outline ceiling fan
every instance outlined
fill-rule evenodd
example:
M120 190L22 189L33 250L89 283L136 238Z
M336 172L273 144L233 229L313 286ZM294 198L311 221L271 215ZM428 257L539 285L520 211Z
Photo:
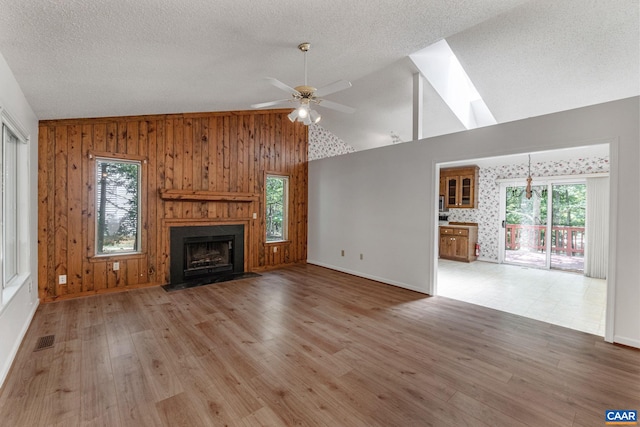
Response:
M287 116L292 122L299 121L306 125L314 124L319 122L321 118L320 114L312 108L314 104L323 107L346 113L353 113L356 109L341 104L323 99L322 97L348 88L352 86L350 82L343 80L338 80L319 89L308 85L307 80L307 61L306 54L310 48L310 43L305 42L298 45L298 49L304 53L304 85L297 86L293 88L274 78L267 78L266 80L276 87L290 94L291 98L255 104L251 105L252 108L264 108L292 102L296 104L296 108Z

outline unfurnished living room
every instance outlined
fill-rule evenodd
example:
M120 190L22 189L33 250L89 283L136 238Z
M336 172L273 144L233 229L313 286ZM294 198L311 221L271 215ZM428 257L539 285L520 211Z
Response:
M640 73L640 5L634 0L600 2L499 0L269 2L178 0L90 2L0 0L0 99L2 195L0 205L0 426L565 426L636 425L640 405Z

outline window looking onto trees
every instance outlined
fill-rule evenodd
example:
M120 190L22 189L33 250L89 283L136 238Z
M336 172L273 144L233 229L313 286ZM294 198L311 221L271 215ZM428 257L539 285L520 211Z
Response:
M2 125L2 150L0 153L0 169L2 172L2 198L0 198L0 216L2 244L0 248L0 258L2 262L0 266L2 270L2 287L6 287L18 273L18 189L17 185L18 181L17 155L19 139L6 125Z
M289 178L286 176L267 175L266 180L266 242L274 242L287 240L288 208L288 188Z
M548 214L552 214L552 226L585 227L586 201L586 184L554 184L552 194L552 212L548 212L547 184L534 187L540 190L534 191L532 199L526 199L522 187L509 187L507 194L507 200L506 219L508 224L524 224L535 225L546 224Z
M105 255L140 252L140 206L139 202L141 169L141 161L100 158L96 158L96 242L95 249L96 255Z

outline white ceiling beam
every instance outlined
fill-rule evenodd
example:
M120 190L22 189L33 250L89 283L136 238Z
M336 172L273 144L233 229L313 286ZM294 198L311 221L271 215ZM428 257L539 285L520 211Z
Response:
M413 140L418 140L423 138L423 96L424 88L423 89L424 79L420 72L413 73Z

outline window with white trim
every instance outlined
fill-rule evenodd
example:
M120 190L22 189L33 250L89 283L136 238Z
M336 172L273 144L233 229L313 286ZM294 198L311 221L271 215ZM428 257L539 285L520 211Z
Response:
M2 284L2 288L9 286L19 273L19 241L19 217L26 216L27 212L19 212L19 205L18 176L19 172L18 163L18 151L21 140L13 130L3 121L2 126L2 149L0 153L0 169L2 173L2 196L0 200L0 221L1 225L0 265Z

